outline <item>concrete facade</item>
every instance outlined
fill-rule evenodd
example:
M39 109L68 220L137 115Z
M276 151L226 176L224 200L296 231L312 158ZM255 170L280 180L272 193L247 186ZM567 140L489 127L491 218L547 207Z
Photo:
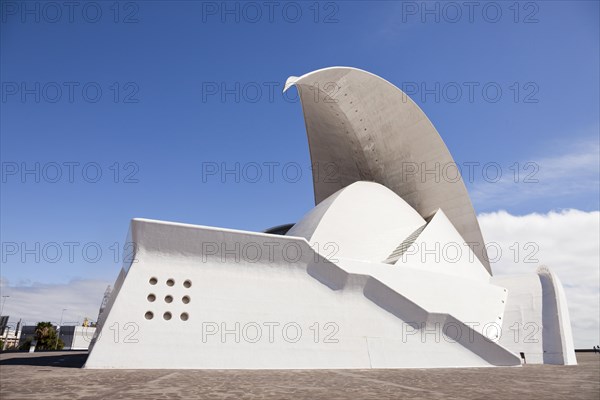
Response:
M316 206L284 235L250 232L143 219L133 219L128 237L135 251L126 261L98 323L85 368L206 369L338 369L520 366L524 359L529 363L575 364L575 360L566 301L560 282L548 268L539 268L537 275L493 278L483 246L468 247L467 242L484 243L462 179L452 184L416 180L402 181L404 162L453 162L449 152L424 114L397 88L372 74L349 68L331 68L288 80L288 86L317 81L338 83L341 87L332 106L320 92L321 103L308 101L301 89L301 94L313 162L339 162L341 180L332 185L315 185ZM351 125L352 135L340 130L341 123ZM529 335L532 325L540 335ZM361 107L352 118L352 106Z
M90 345L96 329L96 327L72 326L62 326L60 329L60 337L63 341L65 345L64 350L87 350Z

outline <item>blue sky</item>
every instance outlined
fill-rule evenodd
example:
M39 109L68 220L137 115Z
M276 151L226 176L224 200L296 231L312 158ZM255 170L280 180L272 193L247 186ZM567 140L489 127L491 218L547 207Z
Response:
M76 278L113 282L121 265L114 260L114 243L123 244L130 218L141 217L257 231L299 219L313 204L309 154L301 108L294 92L285 98L280 92L287 77L329 66L352 66L368 70L401 87L419 88L412 96L436 126L459 165L468 162L499 164L504 178L491 184L479 168L468 185L478 214L504 210L516 216L572 208L588 212L599 209L598 167L599 95L599 2L591 1L483 2L471 12L458 2L460 13L440 2L280 2L270 11L264 3L171 1L83 2L73 10L40 2L2 1L1 46L2 109L0 114L2 175L1 195L2 279L13 285L64 284ZM265 176L256 183L211 177L203 180L202 169L205 162L233 168L236 164L279 162L272 183ZM302 177L294 183L281 170L286 163L302 167ZM21 176L22 168L40 170L39 183L34 174ZM524 183L523 177L534 170L538 183ZM521 172L517 183L512 182L515 162ZM75 242L72 260L67 253L70 242ZM39 263L25 248L41 254ZM64 254L54 254L56 242ZM99 260L94 251L99 247L103 253ZM54 182L59 164L61 177Z

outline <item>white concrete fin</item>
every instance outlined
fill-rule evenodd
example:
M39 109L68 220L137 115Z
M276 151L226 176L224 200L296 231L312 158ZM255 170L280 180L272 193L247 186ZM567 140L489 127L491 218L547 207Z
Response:
M491 275L475 255L466 241L459 233L444 212L440 208L420 234L403 254L398 259L395 264L398 267L408 266L413 268L422 269L446 275L454 275L462 278L489 282Z

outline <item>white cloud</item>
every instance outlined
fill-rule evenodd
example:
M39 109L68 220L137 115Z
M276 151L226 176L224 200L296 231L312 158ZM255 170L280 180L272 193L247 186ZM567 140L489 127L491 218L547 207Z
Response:
M498 207L505 207L521 204L526 201L538 201L550 198L589 196L597 201L600 182L600 143L595 139L582 140L563 147L563 152L555 155L523 160L515 164L501 166L502 177L496 182L496 170L492 168L491 177L478 178L469 188L469 192L476 207L484 206L488 209Z
M541 214L536 213L520 216L511 215L505 211L480 214L478 218L486 242L498 243L502 251L502 255L492 266L494 275L533 273L538 265L547 265L556 273L565 288L570 314L576 348L589 348L600 343L600 211L586 212L572 209ZM519 252L515 262L516 247ZM496 257L490 253L490 259ZM532 243L526 248L526 243Z
M30 325L42 321L50 321L57 324L60 320L62 311L66 307L63 318L64 323L71 324L76 322L81 323L86 316L95 322L102 300L105 289L111 282L100 280L87 280L83 279L73 280L64 284L48 284L36 283L25 286L10 286L8 281L1 279L0 284L1 294L11 296L6 299L2 314L10 316L10 324L16 323L20 318L25 323Z

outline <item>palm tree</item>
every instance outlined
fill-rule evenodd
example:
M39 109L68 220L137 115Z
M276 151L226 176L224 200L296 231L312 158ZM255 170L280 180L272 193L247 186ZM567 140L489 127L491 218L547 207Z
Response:
M35 334L35 338L37 341L36 350L49 350L56 349L58 350L64 348L64 343L59 337L57 341L57 332L54 326L49 322L39 322L36 327Z

